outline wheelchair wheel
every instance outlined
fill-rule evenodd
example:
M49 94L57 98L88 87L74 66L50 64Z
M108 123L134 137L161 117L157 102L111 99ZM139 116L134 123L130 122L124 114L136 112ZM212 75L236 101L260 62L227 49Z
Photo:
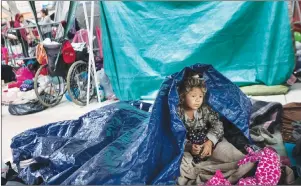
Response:
M80 106L85 106L87 102L86 99L87 95L88 75L88 63L83 61L76 61L78 62L74 62L68 71L67 80L67 87L68 93L72 101L76 104ZM94 78L93 74L91 72L90 81L90 90L89 92L90 96L90 100L94 97L95 93Z
M47 66L49 65L45 64L47 65L42 65L38 70L35 75L34 84L34 89L37 97L41 104L42 104L47 107L53 107L57 105L61 100L63 98L64 94L66 91L65 81L63 77L57 76L50 76Z

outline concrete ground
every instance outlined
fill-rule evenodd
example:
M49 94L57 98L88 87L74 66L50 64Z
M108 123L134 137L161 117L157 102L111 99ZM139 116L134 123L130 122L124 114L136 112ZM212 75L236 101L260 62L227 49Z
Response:
M13 116L9 114L7 106L2 106L2 133L1 137L2 147L2 161L11 160L11 154L10 145L12 137L26 130L44 125L50 123L65 120L76 119L82 115L88 112L115 102L111 101L108 101L100 103L92 102L89 106L85 107L81 107L74 104L64 99L60 104L53 108L50 108L44 111L34 114L23 116ZM294 102L301 102L301 82L292 86L290 91L286 95L266 96L255 96L251 98L266 101L272 101L279 102L283 104Z

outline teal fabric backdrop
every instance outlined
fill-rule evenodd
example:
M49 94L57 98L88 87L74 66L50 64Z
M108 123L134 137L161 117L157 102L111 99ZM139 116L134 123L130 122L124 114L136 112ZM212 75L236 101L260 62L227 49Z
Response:
M210 64L228 78L239 86L244 85L259 84L274 85L284 83L291 74L294 67L294 56L292 39L291 35L287 2L233 2L229 1L197 2L120 2L101 1L100 6L105 70L110 79L117 97L123 100L134 100L144 98L154 98L156 93L165 77L195 63Z

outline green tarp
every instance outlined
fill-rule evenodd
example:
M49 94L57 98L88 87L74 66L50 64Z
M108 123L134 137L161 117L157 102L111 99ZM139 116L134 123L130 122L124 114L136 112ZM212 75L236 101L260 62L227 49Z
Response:
M211 64L224 75L239 86L244 85L260 84L273 85L281 84L289 78L294 68L294 54L287 2L236 2L230 1L194 2L117 2L102 1L100 5L105 70L110 79L117 97L123 100L139 99L144 96L154 97L162 82L165 77L195 63Z

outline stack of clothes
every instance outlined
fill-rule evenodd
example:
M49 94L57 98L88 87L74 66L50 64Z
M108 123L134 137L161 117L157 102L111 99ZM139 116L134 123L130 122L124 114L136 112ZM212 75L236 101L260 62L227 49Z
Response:
M25 92L29 91L30 90L34 89L34 81L32 80L25 80L20 87L20 91Z

